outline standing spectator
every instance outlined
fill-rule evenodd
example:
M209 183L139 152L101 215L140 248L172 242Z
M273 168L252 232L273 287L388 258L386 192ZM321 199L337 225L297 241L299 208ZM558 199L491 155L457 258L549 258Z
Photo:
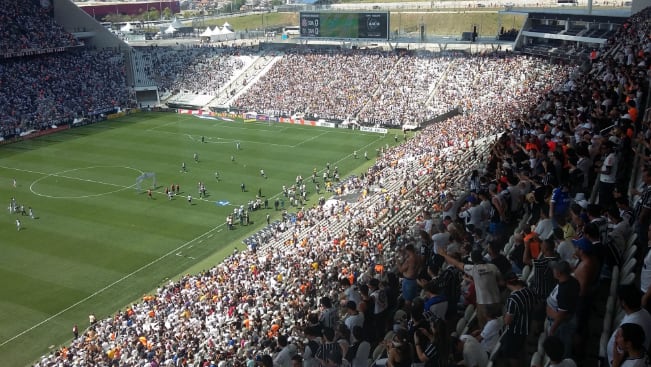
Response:
M634 216L636 220L637 224L638 243L648 246L649 234L647 229L651 223L651 166L646 166L642 171L642 180L645 185L644 189L641 194L641 197L636 206L634 212Z
M380 287L380 281L376 278L374 278L369 281L368 287L369 285L370 298L372 299L374 306L374 310L372 319L374 320L374 325L373 325L375 341L382 339L384 335L388 318L388 301L386 291Z
M363 334L364 333L363 328L359 326L355 326L352 330L351 336L352 342L351 346L348 349L346 354L345 359L350 363L351 367L368 367L368 362L370 351L371 346L368 341L364 339Z
M448 308L448 301L446 297L440 294L440 290L434 283L430 282L425 285L423 290L424 302L424 312L429 312L434 316L445 320L446 313Z
M510 273L506 278L506 286L511 292L506 301L504 320L504 324L506 328L502 340L502 347L500 351L500 356L508 361L510 367L514 367L521 366L523 361L523 353L525 349L526 339L530 331L529 324L534 305L537 303L536 296L532 290L526 287L526 283L520 280L515 273Z
M603 151L603 155L605 158L601 166L598 191L599 195L599 204L604 207L607 207L614 204L613 192L615 188L618 162L615 150L615 143L609 139L601 145Z
M651 251L647 251L647 254L645 255L640 274L640 288L643 294L641 303L644 308L651 313ZM650 236L647 238L651 238L651 224L647 226L647 231ZM651 240L647 240L647 246L651 245L649 243Z
M531 289L536 295L539 300L545 300L556 285L556 280L553 275L553 272L549 265L553 262L560 260L555 250L555 242L551 239L547 239L542 241L541 249L543 254L538 258L531 259L529 254L529 261L531 261L533 268L533 277L531 283ZM526 250L525 255L525 261L527 261L526 255L530 253Z
M550 200L549 211L549 217L554 223L556 227L558 223L557 218L562 217L566 217L572 200L570 196L570 189L568 181L561 181L560 185L552 191L552 195ZM540 236L544 239L549 236Z
M353 330L355 326L363 327L364 323L364 314L358 311L356 302L351 300L347 302L346 306L346 310L347 314L343 321L345 325L349 330Z
M488 320L488 314L490 311L501 307L500 300L500 294L498 285L500 278L500 270L493 264L487 264L484 260L481 251L471 251L471 258L472 264L467 265L451 257L443 250L439 248L439 254L445 258L446 262L460 269L471 276L474 282L477 296L477 316L480 328L484 326Z
M456 317L457 309L457 303L461 296L461 290L462 272L454 266L447 263L443 264L444 268L437 277L432 280L433 286L441 290L441 294L447 298L448 302L445 318L450 319ZM460 262L459 253L449 253L449 256Z
M343 357L342 350L340 344L335 341L335 330L329 327L325 327L323 330L324 341L320 348L316 353L316 357L320 362L322 366L332 366L332 363L337 366L341 364Z
M419 294L419 287L416 280L422 261L419 255L417 254L413 245L410 244L405 247L403 260L399 267L399 270L402 275L402 297L405 301L405 306L409 308L413 299Z
M585 341L583 335L588 333L590 314L596 288L599 277L600 264L595 252L595 248L587 237L572 241L576 248L575 256L580 260L574 270L574 278L576 278L580 286L579 295L576 308L577 337L578 345L575 356L582 355L584 348L583 344Z
M562 340L565 351L565 356L572 355L572 340L577 328L576 321L577 294L580 292L580 284L571 274L570 264L565 261L559 261L550 264L558 283L547 298L547 303L546 312L549 325L548 334L558 337Z
M318 367L320 363L316 356L318 351L321 349L321 341L320 343L321 329L317 326L309 326L305 329L304 334L308 341L304 347L302 357L303 355L303 367Z
M321 297L320 302L321 312L319 318L319 322L323 328L329 328L333 329L337 327L338 321L337 310L333 306L331 299L328 297Z
M281 349L276 355L273 359L273 367L291 367L292 357L296 355L297 350L296 345L289 343L287 335L279 335L277 339L278 345Z

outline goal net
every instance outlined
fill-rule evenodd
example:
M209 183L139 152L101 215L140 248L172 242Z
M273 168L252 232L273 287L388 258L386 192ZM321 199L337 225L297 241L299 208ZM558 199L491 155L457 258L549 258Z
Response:
M143 182L146 186L148 186L147 184L150 180L151 184L151 189L155 189L156 187L156 174L153 172L145 172L136 178L135 187L137 191L142 191Z

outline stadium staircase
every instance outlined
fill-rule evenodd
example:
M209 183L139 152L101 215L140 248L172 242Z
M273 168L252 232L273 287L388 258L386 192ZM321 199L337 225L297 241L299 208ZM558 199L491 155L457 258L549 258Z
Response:
M222 107L232 105L235 100L253 85L257 83L258 80L268 72L275 63L282 59L283 55L273 55L266 53L259 57L243 72L236 78L232 79L228 84L224 86L213 100L208 103L208 107ZM236 91L232 95L231 91Z

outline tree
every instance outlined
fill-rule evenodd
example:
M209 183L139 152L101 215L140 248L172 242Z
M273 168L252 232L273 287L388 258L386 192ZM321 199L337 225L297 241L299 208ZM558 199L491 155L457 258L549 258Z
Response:
M155 9L150 9L148 15L147 19L152 20L156 20L160 19L160 12L159 10L154 8Z
M163 11L163 17L166 19L171 19L172 14L172 10L168 7L166 7Z

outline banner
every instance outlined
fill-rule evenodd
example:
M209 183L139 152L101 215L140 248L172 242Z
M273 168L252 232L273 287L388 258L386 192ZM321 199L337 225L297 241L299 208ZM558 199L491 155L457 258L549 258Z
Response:
M12 138L6 141L4 138L0 139L0 145L12 143L18 141L31 139L46 135L52 134L58 132L69 129L71 125L65 125L61 126L54 128L43 130L36 131L28 135L17 137Z
M107 120L113 119L125 116L126 114L126 112L122 111L121 112L110 114L107 115Z
M371 127L361 126L359 130L365 132L369 132L385 134L388 132L388 129L384 128Z

